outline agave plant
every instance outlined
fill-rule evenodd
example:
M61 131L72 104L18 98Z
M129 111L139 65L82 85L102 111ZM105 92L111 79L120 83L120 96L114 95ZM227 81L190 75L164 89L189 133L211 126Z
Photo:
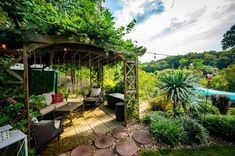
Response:
M165 74L160 77L161 87L161 88L165 94L166 94L168 99L173 100L173 111L176 116L181 105L185 111L187 110L186 105L187 104L189 99L192 94L193 84L192 78L190 78L190 74L182 71L175 71L177 72L173 72Z

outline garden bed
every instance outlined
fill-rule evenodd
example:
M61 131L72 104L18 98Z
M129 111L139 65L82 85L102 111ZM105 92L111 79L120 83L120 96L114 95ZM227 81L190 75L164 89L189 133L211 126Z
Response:
M207 143L201 144L197 145L199 144L186 145L181 144L177 145L173 148L170 147L170 145L162 144L158 142L154 139L153 140L150 144L144 145L139 145L138 152L139 153L143 151L150 150L162 150L171 148L172 149L187 149L207 147L213 145L219 145L217 144L229 146L233 146L235 145L231 142L225 140L221 138L213 136L209 136L208 141ZM149 132L149 126L146 126L146 125L139 122L135 122L128 125L129 132L129 136L131 136L137 131L141 129L143 131Z

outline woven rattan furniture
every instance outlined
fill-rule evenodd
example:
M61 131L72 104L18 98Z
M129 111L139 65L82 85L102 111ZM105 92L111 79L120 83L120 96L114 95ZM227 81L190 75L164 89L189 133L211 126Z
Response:
M102 89L97 96L92 96L90 91L88 94L89 95L84 95L83 106L83 110L85 106L90 105L94 107L95 107L100 104L102 96Z
M31 134L33 137L33 144L35 147L37 153L38 153L43 150L42 149L46 147L47 144L51 141L56 138L58 138L58 142L59 142L60 134L63 133L64 127L63 129L62 118L56 118L56 120L50 120L46 122L31 123L30 126L30 130ZM59 127L56 128L55 126L55 122L57 121L60 120L60 124Z

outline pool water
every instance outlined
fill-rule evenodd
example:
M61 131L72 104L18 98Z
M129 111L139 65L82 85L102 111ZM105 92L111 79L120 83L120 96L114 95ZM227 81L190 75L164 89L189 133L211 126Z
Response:
M197 87L195 91L201 94L210 96L210 95L214 94L219 95L223 94L221 95L227 95L230 99L230 101L235 101L235 93L233 92L229 92L214 90L201 87Z

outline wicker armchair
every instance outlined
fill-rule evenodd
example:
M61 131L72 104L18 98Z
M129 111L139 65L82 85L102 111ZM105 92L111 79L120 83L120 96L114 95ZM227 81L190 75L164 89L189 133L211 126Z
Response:
M83 95L84 99L83 101L84 105L83 106L89 105L93 105L94 107L100 104L100 103L102 99L102 91L101 88L99 92L96 96L92 96L92 92L91 94L92 91L90 91L88 95ZM93 88L96 89L98 88Z
M43 148L45 148L47 144L51 141L56 138L58 138L58 142L59 142L60 134L63 133L64 127L63 128L62 118L60 117L53 120L44 120L44 122L32 123L30 125L30 130L31 134L33 137L33 145L35 146L36 150L37 153L41 152ZM55 126L57 121L60 121L58 126Z

